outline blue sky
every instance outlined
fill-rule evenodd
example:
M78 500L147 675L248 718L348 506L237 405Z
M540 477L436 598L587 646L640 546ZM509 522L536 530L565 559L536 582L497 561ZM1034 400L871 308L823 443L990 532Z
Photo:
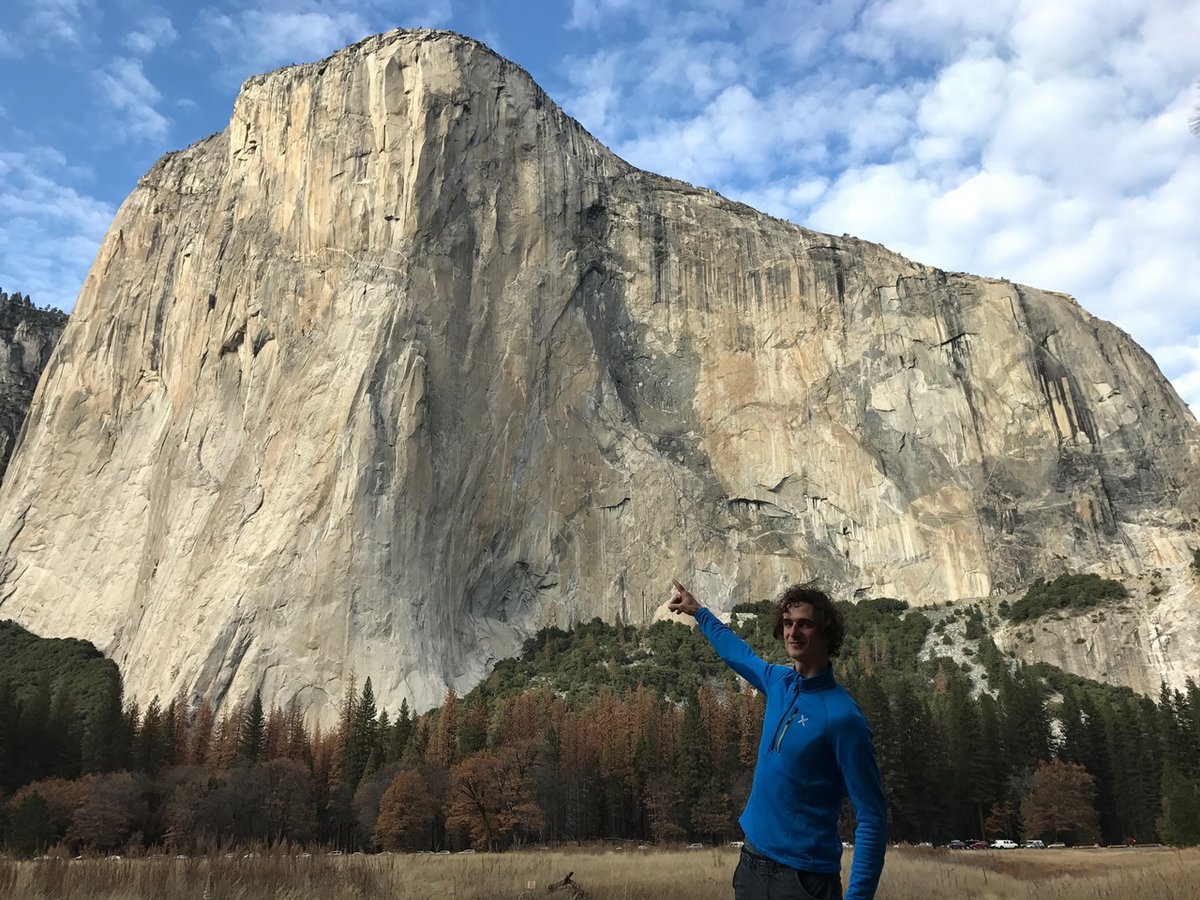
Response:
M1200 0L834 0L827 2L724 0L568 0L533 3L490 0L260 0L152 3L141 0L2 0L0 21L0 286L69 310L116 208L157 158L225 127L240 83L247 76L290 63L312 61L369 34L400 27L446 27L478 38L527 69L555 100L607 145L635 165L707 187L808 227L876 240L920 262L1071 293L1090 311L1121 326L1152 354L1184 398L1200 411L1200 141L1187 130L1200 79Z

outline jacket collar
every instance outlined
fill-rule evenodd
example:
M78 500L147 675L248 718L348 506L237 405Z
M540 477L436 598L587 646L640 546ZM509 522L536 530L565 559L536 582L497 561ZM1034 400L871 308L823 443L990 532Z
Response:
M793 689L799 692L812 692L830 689L836 685L832 665L822 672L806 678L800 675L793 666L792 675L794 682Z

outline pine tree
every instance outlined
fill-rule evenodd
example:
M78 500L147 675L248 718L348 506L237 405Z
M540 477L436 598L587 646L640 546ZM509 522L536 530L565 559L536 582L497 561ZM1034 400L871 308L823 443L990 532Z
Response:
M212 744L215 721L215 715L212 704L205 698L197 709L194 722L191 729L187 756L187 760L190 764L199 766L210 765L210 755Z
M1160 812L1161 770L1161 751L1157 720L1146 721L1142 705L1135 699L1126 699L1109 707L1107 723L1108 752L1112 765L1115 824L1119 839L1132 838L1141 843L1153 841L1157 836L1156 821ZM1157 709L1151 701L1147 701L1153 711Z
M972 700L968 682L960 675L951 675L946 692L940 699L941 714L947 739L950 770L948 774L949 795L953 800L951 824L957 834L983 836L983 808L991 802L989 760L985 754L980 705Z
M134 763L137 768L151 774L156 773L169 764L173 755L172 743L174 711L169 707L164 711L161 707L159 699L155 696L146 710L137 728L134 744Z
M314 764L313 759L312 744L305 728L304 716L299 704L298 698L294 697L289 701L285 714L286 724L286 757L292 760L303 763L312 769Z
M259 761L263 755L266 733L266 724L260 688L255 690L250 705L241 718L238 731L236 754L239 759L252 763Z
M1162 837L1164 841L1176 845L1200 845L1200 780L1183 774L1172 766L1168 766L1164 772L1162 784Z
M286 713L277 705L273 704L266 719L262 757L264 760L287 758L288 754L288 726Z
M215 726L206 763L209 767L223 770L231 768L238 757L238 746L242 723L245 717L245 706L240 700L233 708L221 716Z
M81 740L79 714L75 704L70 681L64 679L55 693L47 725L47 745L45 750L48 772L56 776L71 779L78 777L81 773Z
M340 777L352 794L356 790L373 755L377 767L380 760L377 731L376 708L371 679L367 678L364 684L362 694L355 706L353 719L342 749L340 768Z
M1161 786L1162 808L1162 836L1165 841L1177 845L1191 845L1200 843L1200 738L1189 700L1195 693L1195 684L1189 680L1187 695L1177 690L1173 691L1163 684L1160 691L1159 718L1161 725L1163 770Z
M565 814L565 802L560 771L561 763L561 744L558 729L551 725L547 728L545 739L545 748L543 752L543 765L537 774L535 784L535 795L544 815L545 839L551 841L562 840L564 836L563 825Z
M41 794L34 792L28 794L20 801L12 812L8 828L8 846L19 856L32 856L43 852L59 837L49 806Z
M19 749L15 761L18 765L17 783L24 784L52 774L50 766L52 759L47 759L51 741L49 723L51 700L51 685L48 673L40 679L32 696L21 706L17 733Z
M84 726L81 742L81 771L86 774L123 768L128 765L128 732L124 730L122 688L122 680L118 672L116 677L104 683L98 700L93 707L92 715Z
M396 719L388 733L385 754L386 761L390 763L399 761L403 756L410 743L413 729L413 721L408 704L407 699L402 699L400 709Z
M695 806L701 797L710 780L712 764L701 720L697 693L693 691L688 697L685 705L680 736L680 745L674 768L674 784L680 799L680 822L694 835L697 829L692 814Z
M16 762L19 746L17 739L18 733L19 711L10 682L0 678L0 795L5 795L19 786Z
M186 691L181 687L175 698L170 705L171 723L171 765L183 765L188 764L191 751L191 727L190 714L191 710Z
M936 830L945 827L946 807L945 796L939 785L948 767L944 740L939 738L938 727L926 706L906 678L895 681L891 707L895 739L896 758L888 788L888 804L892 820L890 832L894 838L915 841L938 839L948 836Z
M332 761L332 773L339 778L342 770L342 756L345 748L350 738L356 721L359 698L355 671L351 668L346 681L346 690L336 732L333 736L334 757Z
M458 729L458 754L460 758L465 758L487 747L488 708L486 686L481 684L464 705L463 713Z

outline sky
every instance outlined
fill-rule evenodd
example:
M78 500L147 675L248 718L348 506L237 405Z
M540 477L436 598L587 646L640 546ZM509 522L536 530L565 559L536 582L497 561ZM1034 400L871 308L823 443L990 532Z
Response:
M806 227L873 240L924 264L1070 293L1090 312L1118 325L1149 351L1185 401L1200 412L1200 139L1188 129L1200 100L1200 0L656 0L396 0L172 0L0 0L0 287L69 311L117 207L160 156L225 128L242 80L285 64L314 61L370 34L401 27L448 28L477 38L526 69L554 100L612 150L636 166L700 185Z

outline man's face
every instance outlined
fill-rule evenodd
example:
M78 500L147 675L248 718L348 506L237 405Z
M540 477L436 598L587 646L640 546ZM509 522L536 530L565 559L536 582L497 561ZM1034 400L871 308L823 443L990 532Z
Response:
M786 652L803 675L817 674L827 668L829 663L829 653L828 644L823 632L814 619L814 610L811 603L799 603L788 608L783 615L783 636Z

